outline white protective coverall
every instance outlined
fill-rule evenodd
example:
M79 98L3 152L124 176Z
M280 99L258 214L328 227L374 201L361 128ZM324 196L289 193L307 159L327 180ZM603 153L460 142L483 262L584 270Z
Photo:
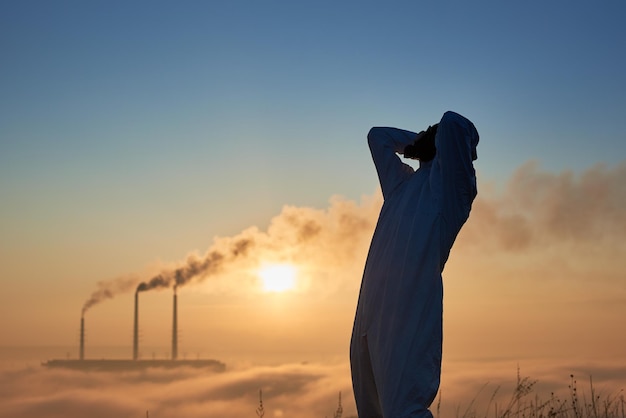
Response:
M352 335L350 352L353 386L359 418L378 418L433 417L428 409L435 397L439 387L442 349L442 312L443 287L441 274L456 236L469 215L472 203L477 193L475 172L473 163L479 136L471 121L454 112L446 112L441 119L435 139L436 153L433 161L421 162L418 171L402 162L397 154L416 139L416 133L394 128L373 128L368 135L368 141L382 190L384 201L370 247L364 271Z

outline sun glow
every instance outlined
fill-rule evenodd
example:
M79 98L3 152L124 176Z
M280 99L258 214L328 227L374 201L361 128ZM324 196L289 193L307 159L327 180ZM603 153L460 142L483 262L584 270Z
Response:
M293 265L285 264L269 264L264 266L259 270L258 274L261 279L263 292L282 292L293 289L296 284L296 269Z

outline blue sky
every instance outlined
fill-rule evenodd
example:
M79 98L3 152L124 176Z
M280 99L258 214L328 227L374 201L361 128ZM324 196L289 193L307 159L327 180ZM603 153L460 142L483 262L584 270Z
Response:
M24 284L57 280L86 283L80 290L85 294L95 281L141 268L154 260L174 261L195 249L205 250L214 235L231 235L252 224L262 227L286 204L324 208L334 193L354 199L374 192L378 184L364 139L372 125L390 125L418 131L437 121L445 110L453 109L473 120L481 135L477 168L483 180L504 182L515 168L534 158L548 171L581 170L597 163L618 164L626 154L623 120L626 115L626 5L622 2L362 2L244 2L3 1L0 5L0 243L3 280L10 275ZM87 260L68 275L65 267L77 259Z

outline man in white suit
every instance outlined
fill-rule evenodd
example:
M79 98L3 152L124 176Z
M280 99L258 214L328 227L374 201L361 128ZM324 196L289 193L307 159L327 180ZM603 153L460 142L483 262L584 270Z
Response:
M382 190L384 201L370 247L364 271L351 341L350 355L354 393L360 418L388 418L433 417L428 408L438 392L441 371L443 291L442 272L455 238L468 217L477 191L473 162L477 157L478 132L471 121L454 112L446 112L438 124L418 133L392 128L373 127L368 134L368 141ZM419 160L420 164L417 170L402 162L398 155Z

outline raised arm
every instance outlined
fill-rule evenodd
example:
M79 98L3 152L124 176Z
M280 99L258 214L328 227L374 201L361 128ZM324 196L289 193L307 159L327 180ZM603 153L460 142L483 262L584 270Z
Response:
M369 132L367 137L369 146L376 169L384 198L386 199L396 187L414 173L414 169L410 166L402 162L397 154L402 152L406 146L413 143L416 139L418 134L413 132L395 128L385 127L373 127Z
M479 138L478 132L471 121L454 112L446 112L440 121L435 141L436 147L435 165L432 175L436 176L436 181L440 182L439 189L441 193L442 215L446 221L445 225L448 230L443 232L447 237L447 245L451 246L462 225L468 218L472 203L477 193L476 178L473 162L476 158L476 148Z

